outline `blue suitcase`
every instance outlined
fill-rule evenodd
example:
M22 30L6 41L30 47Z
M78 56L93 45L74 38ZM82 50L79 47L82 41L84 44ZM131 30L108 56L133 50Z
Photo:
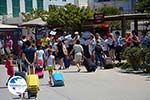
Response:
M64 78L62 74L59 72L58 71L54 72L54 74L52 75L53 83L54 83L53 86L64 86Z

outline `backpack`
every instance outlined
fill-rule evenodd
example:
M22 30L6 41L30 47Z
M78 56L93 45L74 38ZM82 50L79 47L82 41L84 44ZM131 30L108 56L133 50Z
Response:
M64 43L62 43L62 49L64 54L67 55L68 55L68 51Z

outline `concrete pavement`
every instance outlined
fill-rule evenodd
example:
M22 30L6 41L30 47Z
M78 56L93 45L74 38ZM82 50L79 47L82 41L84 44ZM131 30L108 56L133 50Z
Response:
M65 80L65 86L63 87L50 87L48 84L48 75L46 71L45 74L45 78L40 80L40 91L39 91L37 99L40 100L150 100L150 75L146 74L147 75L141 74L137 74L121 73L118 68L111 69L107 70L102 70L98 69L95 73L87 73L84 67L83 66L81 72L77 72L75 66L71 66L70 69L62 70L60 71L63 73ZM8 90L5 86L6 76L6 70L4 66L0 66L0 99L3 100L12 100L17 99L19 100L19 98L10 94Z

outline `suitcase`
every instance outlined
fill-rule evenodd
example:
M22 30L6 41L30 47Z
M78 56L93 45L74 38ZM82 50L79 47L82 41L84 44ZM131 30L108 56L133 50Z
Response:
M52 76L53 84L54 82L53 86L64 86L64 80L63 75L59 72L57 71L53 73Z
M28 96L29 100L31 97L35 97L36 99L37 95L37 94L39 90L39 80L38 75L34 74L30 74L31 73L30 68L31 67L28 67L29 73L29 75L27 75L26 80L27 80L28 90L27 88ZM33 65L33 70L35 71L35 70ZM35 73L35 72L34 72L34 73Z
M43 68L36 68L35 70L35 74L38 75L39 79L40 79L44 77L44 73Z
M31 75L27 75L27 79L28 91L28 98L33 97L35 97L36 99L37 95L37 94L39 90L39 79L37 75L35 74L29 74Z
M93 61L89 58L84 58L84 59L83 63L85 67L88 72L95 72L97 68L96 64L92 62Z

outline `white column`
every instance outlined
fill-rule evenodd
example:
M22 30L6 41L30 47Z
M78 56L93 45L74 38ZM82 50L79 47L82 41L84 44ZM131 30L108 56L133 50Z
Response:
M12 0L7 0L7 15L12 16L13 16L12 4Z
M25 12L25 0L20 0L20 12Z
M50 1L48 0L43 0L43 3L44 7L43 5L44 10L47 10L47 12L50 4Z
M37 0L32 0L33 8L33 9L37 9Z

